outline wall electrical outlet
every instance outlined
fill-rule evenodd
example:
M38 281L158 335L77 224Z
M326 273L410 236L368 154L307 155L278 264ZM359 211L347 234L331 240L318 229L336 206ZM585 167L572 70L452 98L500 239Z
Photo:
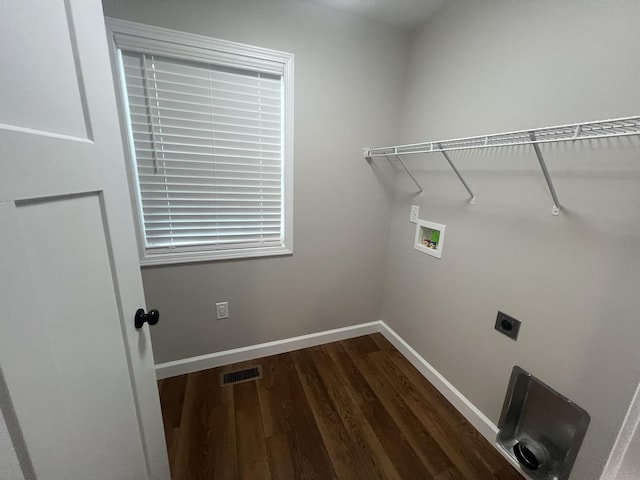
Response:
M499 332L509 337L515 341L517 341L518 336L521 323L520 321L500 311L498 311L494 328Z
M410 218L410 222L414 223L418 223L417 222L419 218L419 208L421 207L414 205L411 206Z
M216 303L216 315L218 320L225 319L229 318L229 309L228 302L218 302L220 303Z

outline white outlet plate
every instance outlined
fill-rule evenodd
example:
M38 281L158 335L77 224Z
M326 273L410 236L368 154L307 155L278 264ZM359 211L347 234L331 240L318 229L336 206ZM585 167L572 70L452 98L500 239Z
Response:
M229 309L228 302L218 302L220 303L216 303L216 315L218 320L225 319L229 318Z
M421 207L414 205L411 206L410 218L410 222L415 223L417 223L419 218L419 208Z

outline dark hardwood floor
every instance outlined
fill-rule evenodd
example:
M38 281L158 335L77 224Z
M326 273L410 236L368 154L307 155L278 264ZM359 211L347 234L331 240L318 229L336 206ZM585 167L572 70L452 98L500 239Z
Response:
M442 480L519 480L523 479L490 445L382 335L375 334L340 342L163 380L159 384L164 421L173 480L223 479L272 480L308 479L313 480L423 479ZM231 386L219 387L220 373L258 364L263 366L263 378Z

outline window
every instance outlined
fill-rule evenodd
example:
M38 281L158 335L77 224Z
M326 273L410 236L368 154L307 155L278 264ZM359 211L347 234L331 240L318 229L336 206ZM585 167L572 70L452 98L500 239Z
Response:
M109 19L107 25L112 41L112 52L122 105L121 120L125 126L130 158L130 181L135 202L141 261L143 265L284 254L292 253L292 93L293 55L158 28Z

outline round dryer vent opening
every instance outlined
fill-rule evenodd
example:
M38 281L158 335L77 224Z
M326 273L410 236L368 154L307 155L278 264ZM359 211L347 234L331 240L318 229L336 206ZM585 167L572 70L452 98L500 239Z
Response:
M530 470L537 470L547 462L547 456L543 447L535 443L519 442L514 445L513 450L516 458L522 466Z

